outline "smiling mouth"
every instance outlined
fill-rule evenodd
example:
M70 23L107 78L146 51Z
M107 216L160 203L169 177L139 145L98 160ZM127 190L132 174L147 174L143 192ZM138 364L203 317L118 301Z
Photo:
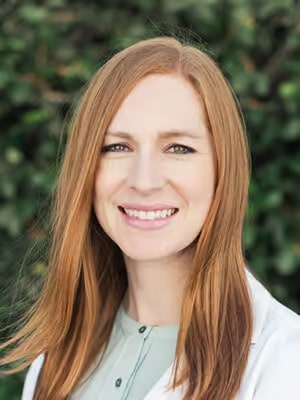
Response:
M147 220L151 221L156 220L166 219L170 217L179 211L179 209L177 208L173 208L157 210L146 211L142 210L129 209L118 206L119 210L124 214L131 218L133 218L139 220Z

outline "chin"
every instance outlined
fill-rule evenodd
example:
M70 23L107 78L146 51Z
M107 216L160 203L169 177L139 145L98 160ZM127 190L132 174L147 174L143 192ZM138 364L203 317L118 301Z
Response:
M134 260L138 262L144 262L153 261L169 257L172 254L164 253L157 253L153 251L137 251L137 249L135 249L131 251L129 250L123 251L124 256L127 258Z
M177 257L183 254L185 250L186 246L182 247L183 246L173 246L169 248L163 248L161 243L155 246L151 246L147 245L147 246L137 244L134 246L126 246L120 247L125 257L140 262L148 262L166 259Z

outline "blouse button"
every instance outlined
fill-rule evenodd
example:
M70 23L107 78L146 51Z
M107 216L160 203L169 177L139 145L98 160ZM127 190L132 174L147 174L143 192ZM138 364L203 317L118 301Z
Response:
M122 382L122 380L123 379L119 378L115 381L115 386L118 387L120 387Z
M143 327L140 327L138 331L140 332L138 333L142 333L146 330L146 326L141 326Z

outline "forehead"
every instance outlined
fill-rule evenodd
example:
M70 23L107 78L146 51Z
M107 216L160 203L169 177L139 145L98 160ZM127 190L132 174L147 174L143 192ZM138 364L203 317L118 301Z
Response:
M173 74L154 74L146 77L140 81L128 95L123 102L110 124L109 131L127 132L136 135L148 135L163 131L178 130L185 130L203 133L204 125L204 118L198 95L190 83L180 76Z

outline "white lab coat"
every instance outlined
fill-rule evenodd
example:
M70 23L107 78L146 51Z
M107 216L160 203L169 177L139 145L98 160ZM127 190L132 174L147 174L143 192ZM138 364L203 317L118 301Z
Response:
M270 294L251 274L247 272L248 279L252 300L254 316L254 326L248 362L236 400L300 400L300 317L274 299ZM180 387L173 391L165 392L165 387L170 381L173 366L171 365L143 400L182 400L184 387ZM31 366L25 380L23 391L22 400L32 400L34 390L43 359L41 355ZM95 400L93 399L81 399L85 400Z

